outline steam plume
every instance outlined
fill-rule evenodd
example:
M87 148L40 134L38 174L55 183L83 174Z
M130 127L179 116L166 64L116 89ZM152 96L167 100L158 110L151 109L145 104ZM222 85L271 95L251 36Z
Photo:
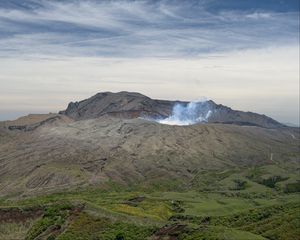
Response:
M189 125L198 123L203 122L207 122L212 113L212 109L211 111L207 99L202 100L194 101L189 103L186 105L181 104L177 104L173 107L172 114L172 115L164 119L160 119L156 120L158 122L162 124L175 125Z

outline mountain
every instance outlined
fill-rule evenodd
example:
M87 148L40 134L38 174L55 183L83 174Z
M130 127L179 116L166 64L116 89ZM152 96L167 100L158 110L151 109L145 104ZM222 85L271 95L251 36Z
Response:
M286 127L263 115L236 111L210 101L191 103L176 101L153 100L138 93L100 93L86 100L69 104L68 108L60 113L42 114L31 114L12 121L0 122L0 239L55 239L59 240L76 239L186 240L197 239L211 239L292 240L299 238L299 194L300 190L299 165L300 161L299 144L300 135L299 128ZM188 117L205 120L201 123L183 126L160 124L161 119Z
M104 93L99 93L85 100L78 102L71 102L65 111L59 112L68 116L76 120L88 119L95 118L105 115L115 116L129 118L134 118L144 116L159 117L163 116L166 117L171 114L173 106L175 102L162 100L154 100L150 98L139 93L129 92L118 92L120 93L102 92Z
M299 164L299 154L298 150L299 132L297 128L283 128L271 129L252 126L242 126L231 124L198 124L187 126L172 126L137 118L125 119L106 115L98 118L77 121L61 114L50 114L48 115L32 115L10 122L1 122L0 127L0 157L1 161L0 176L0 194L5 195L17 192L25 194L48 191L56 191L62 188L99 184L103 187L112 182L126 186L133 185L152 185L159 182L163 185L172 182L176 182L188 186L200 171L257 166L268 164Z
M99 93L85 100L78 102L70 102L66 110L59 112L75 120L91 119L106 115L127 118L135 118L140 117L156 119L161 119L169 117L172 113L174 106L179 104L186 107L189 103L184 101L178 101L156 100L150 98L139 93L127 92L112 93L110 92L105 92L103 93ZM250 112L237 111L225 106L217 104L210 100L201 103L201 110L210 111L210 115L206 121L210 123L221 123L243 125L262 126L260 127L272 128L283 127L284 125L266 116Z

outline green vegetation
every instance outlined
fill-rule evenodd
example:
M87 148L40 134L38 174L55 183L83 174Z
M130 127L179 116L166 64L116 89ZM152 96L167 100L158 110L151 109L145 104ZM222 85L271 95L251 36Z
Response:
M291 183L286 184L286 186L284 190L286 193L291 193L300 192L300 182L298 179L297 182Z
M236 184L235 188L232 189L234 190L245 190L247 186L247 181L242 180L238 179L235 179L234 181Z
M121 222L114 222L107 218L94 218L90 216L85 213L81 213L76 219L63 234L58 237L58 240L88 239L105 239L110 240L129 239L136 240L145 239L149 236L154 232L155 228L146 226L139 226L131 223Z
M41 218L34 222L34 223L29 230L25 239L28 240L34 240L52 226L52 229L57 230L61 229L66 220L70 215L70 211L71 211L73 207L68 203L61 204L60 202L60 204L56 204L45 207L43 216ZM53 236L51 231L49 231L49 238L55 238L55 234Z
M181 236L180 239L185 240L196 240L194 239L212 240L216 239L221 240L233 239L242 240L266 240L266 238L262 237L262 236L251 233L252 232L243 231L235 229L230 229L223 227L203 227L203 228L186 233Z
M82 240L144 240L166 239L189 240L193 239L212 240L243 239L248 240L298 240L300 235L300 223L299 182L296 172L278 166L270 165L270 169L264 166L247 169L234 169L222 171L215 170L196 173L190 188L174 190L173 186L164 190L150 184L145 192L145 186L133 185L125 188L113 182L110 183L111 188L106 190L97 186L55 193L17 199L8 197L0 199L0 239L13 239ZM208 185L204 190L201 184L201 179Z
M266 186L271 188L275 188L276 184L276 183L287 180L289 178L284 178L280 176L272 176L266 179L262 179L261 181L261 185L262 184Z

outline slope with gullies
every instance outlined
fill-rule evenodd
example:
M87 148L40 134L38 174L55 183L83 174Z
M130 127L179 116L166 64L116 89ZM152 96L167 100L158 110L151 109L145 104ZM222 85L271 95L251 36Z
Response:
M54 121L43 120L44 124L33 123L25 128L9 130L7 126L1 128L0 155L1 162L0 175L0 195L19 193L34 194L38 192L54 191L77 186L98 185L105 188L112 182L126 186L153 186L158 184L163 188L179 186L189 189L194 178L205 170L231 169L269 164L297 164L299 160L299 153L298 149L299 133L297 129L291 128L269 129L252 126L243 126L223 124L199 124L187 126L170 126L138 118L130 119L125 119L106 116L94 119L74 121L63 115L57 115ZM52 115L48 118L53 119Z

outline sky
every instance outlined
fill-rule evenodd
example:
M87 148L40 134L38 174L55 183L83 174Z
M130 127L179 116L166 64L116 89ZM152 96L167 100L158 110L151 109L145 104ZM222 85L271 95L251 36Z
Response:
M0 0L0 120L12 119L31 113L57 112L64 109L70 101L78 101L103 91L130 91L139 92L153 98L191 101L204 97L239 110L256 112L267 115L281 122L299 124L299 0L172 0L132 1L119 0L103 1L90 0L86 1L74 0Z

